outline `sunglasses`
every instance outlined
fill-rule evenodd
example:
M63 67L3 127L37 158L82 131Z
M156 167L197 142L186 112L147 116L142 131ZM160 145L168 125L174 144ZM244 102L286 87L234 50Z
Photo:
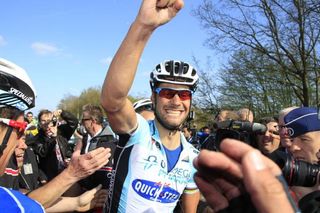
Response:
M271 134L276 135L280 135L278 131L270 131L266 130ZM262 133L260 132L257 134L262 136L265 135L265 132Z
M91 120L91 118L82 118L81 121L81 123L83 123L88 120Z
M159 97L168 99L172 99L177 93L179 97L182 101L189 100L190 100L192 96L192 91L187 89L180 89L164 88L157 88L154 90L159 96Z
M0 118L0 122L1 122L9 126L18 130L18 135L23 135L25 130L27 126L27 122L21 122L5 118Z

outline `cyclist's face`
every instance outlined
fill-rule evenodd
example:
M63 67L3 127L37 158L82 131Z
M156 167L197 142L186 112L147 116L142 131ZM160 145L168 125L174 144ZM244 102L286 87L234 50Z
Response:
M190 99L182 100L181 99L178 94L176 94L171 98L161 97L159 94L153 93L153 97L156 101L155 104L156 102L155 110L159 119L161 119L163 123L167 124L170 126L178 127L179 126L184 122L188 115L190 108L191 101ZM183 89L187 90L189 89L187 86L171 84L167 83L161 83L158 88L166 88L179 89L179 90Z
M3 175L3 174L8 162L12 155L18 143L18 138L19 134L17 129L14 128L10 136L8 141L7 146L4 150L2 155L0 157L0 176ZM2 143L4 137L7 131L8 127L9 126L3 125L1 125L0 128L0 143ZM24 116L22 115L17 118L16 121L23 122L24 120Z

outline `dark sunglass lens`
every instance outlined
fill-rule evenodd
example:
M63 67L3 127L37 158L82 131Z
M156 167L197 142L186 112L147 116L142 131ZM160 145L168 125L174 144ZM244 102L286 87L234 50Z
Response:
M187 100L191 99L191 92L187 90L183 90L185 91L179 91L179 93L178 93L180 98L182 99L180 100Z
M176 93L176 91L168 89L162 89L159 94L159 96L165 98L169 99L173 98Z

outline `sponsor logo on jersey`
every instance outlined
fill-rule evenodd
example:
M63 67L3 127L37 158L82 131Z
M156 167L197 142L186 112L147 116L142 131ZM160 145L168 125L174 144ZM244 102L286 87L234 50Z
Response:
M148 200L154 201L162 203L171 203L175 202L179 199L180 195L181 194L174 189L170 187L170 186L163 183L159 183L141 179L137 179L132 182L132 184L133 190L140 196Z
M186 156L183 160L182 158L182 162L184 162L189 163L190 159L189 161L189 156Z

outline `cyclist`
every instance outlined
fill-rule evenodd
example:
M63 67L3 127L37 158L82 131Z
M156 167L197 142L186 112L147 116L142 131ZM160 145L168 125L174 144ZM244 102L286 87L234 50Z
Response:
M154 120L154 113L153 109L152 102L148 97L147 99L143 99L136 101L133 105L134 108L137 113L138 113L147 120Z
M0 186L0 206L1 212L44 212L44 208L49 207L53 202L62 209L66 209L70 210L70 207L78 207L77 200L72 200L67 204L58 200L64 192L76 182L85 177L93 173L107 163L110 156L110 149L99 148L81 156L80 151L81 146L78 146L71 159L68 167L55 178L43 186L29 193L28 197L17 191L8 189ZM3 175L5 169L18 143L18 139L22 137L27 126L27 122L24 122L24 115L23 111L34 107L36 94L30 79L25 70L11 62L0 58L0 147L0 176ZM72 203L76 205L71 205Z
M112 61L102 88L101 103L107 113L111 127L117 134L124 135L119 138L118 150L116 150L114 162L114 171L109 190L109 198L105 210L111 212L172 212L181 196L183 201L182 205L184 212L196 212L199 196L199 192L194 182L193 177L195 170L192 164L193 159L197 156L198 152L192 145L187 142L179 129L187 117L190 111L192 95L196 88L198 77L196 70L190 65L181 61L169 60L157 65L150 75L150 82L152 93L151 99L154 105L155 119L147 122L141 115L135 113L133 106L127 96L135 75L138 63L144 48L155 29L171 20L183 6L184 2L180 0L170 1L144 0L142 4L138 15L133 23L120 47Z

